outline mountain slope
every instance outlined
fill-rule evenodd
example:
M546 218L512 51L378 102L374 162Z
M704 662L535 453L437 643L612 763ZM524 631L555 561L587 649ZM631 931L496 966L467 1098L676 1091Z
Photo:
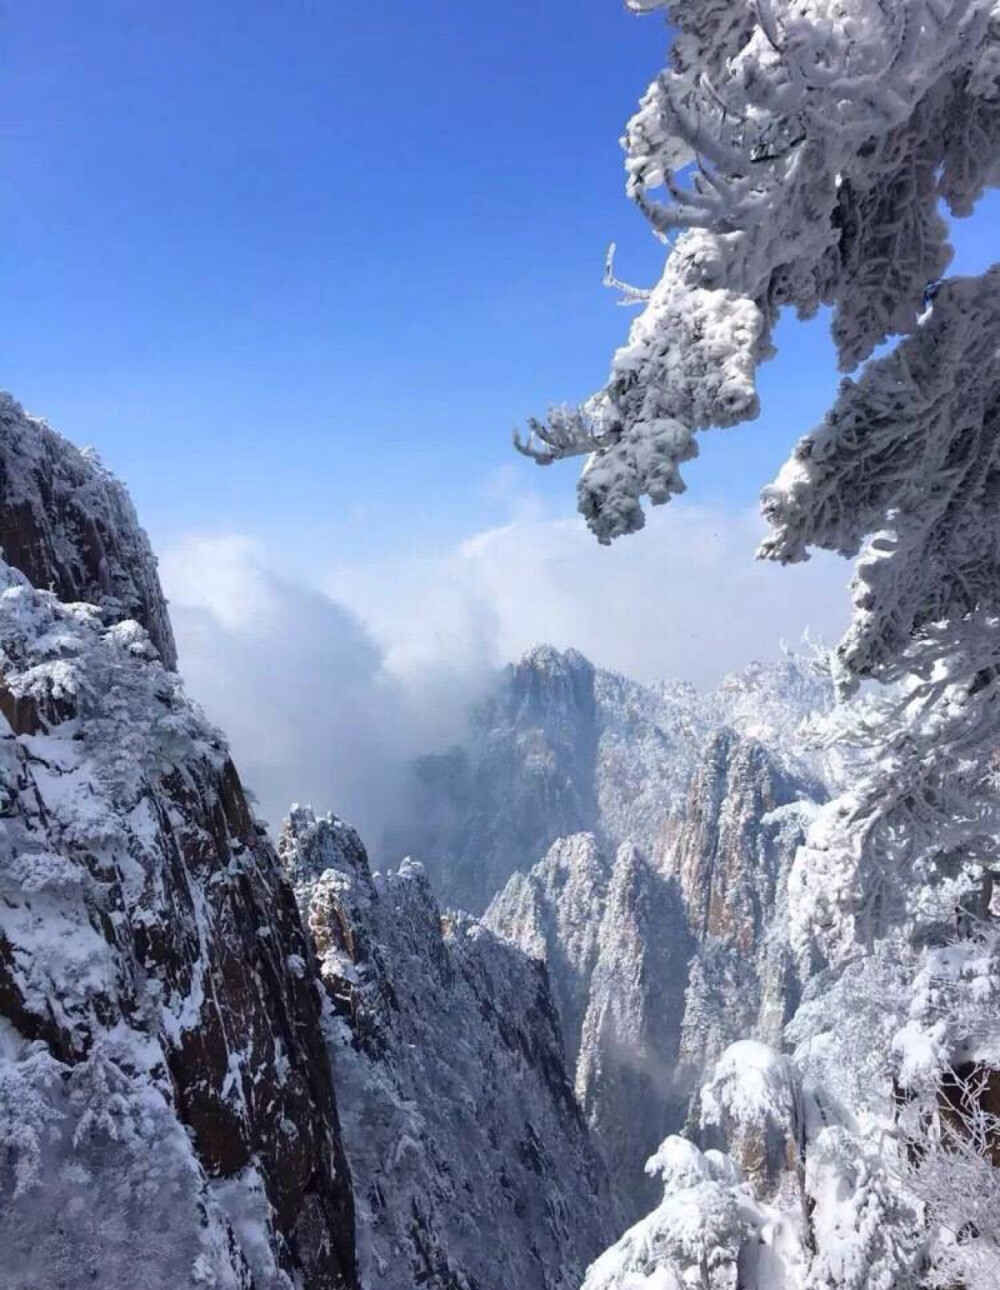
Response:
M686 801L672 816L654 865L631 843L623 843L612 862L591 833L560 840L529 872L515 874L490 904L483 921L492 929L547 965L560 1013L567 1054L576 1057L575 1088L587 1119L609 1161L617 1192L632 1217L648 1210L656 1192L641 1168L665 1136L685 1122L689 1100L723 1050L738 1038L754 1036L776 1043L798 999L798 980L789 943L785 891L791 862L824 789L813 780L800 778L762 744L722 727L708 741L690 776Z
M27 415L10 395L0 391L0 514L3 518L2 543L4 558L40 590L50 590L63 602L87 602L99 608L106 623L132 618L145 627L166 668L176 668L176 649L165 601L156 570L156 560L124 486L92 454L79 450L38 419Z
M122 488L95 463L6 400L0 420L0 526L38 585L0 561L0 937L0 1232L6 1277L23 1290L94 1284L113 1290L216 1286L260 1290L339 1290L355 1286L352 1198L321 1030L321 999L299 915L267 838L256 824L223 741L185 697L172 665L172 640L152 556ZM48 587L93 603L62 603ZM142 615L154 638L127 614Z
M420 1285L443 1290L576 1290L589 1261L618 1229L620 1222L603 1164L592 1146L565 1070L558 1024L544 968L466 916L442 918L421 866L406 861L397 872L373 875L357 833L332 816L317 819L308 808L295 808L283 831L278 848L313 936L331 1006L328 1027L345 1140L357 1194L361 1267L366 1287L384 1290Z
M824 769L796 733L806 716L829 705L828 686L793 657L768 666L755 664L726 679L716 692L702 693L679 681L645 685L594 667L578 653L540 646L506 669L488 699L474 711L464 742L444 753L422 758L415 766L406 816L389 831L384 850L394 862L407 853L424 862L444 903L480 913L514 872L529 870L558 838L590 832L609 854L629 840L656 863L669 838L671 826L684 807L689 781L705 746L720 727L728 726L775 752L801 778L813 777Z

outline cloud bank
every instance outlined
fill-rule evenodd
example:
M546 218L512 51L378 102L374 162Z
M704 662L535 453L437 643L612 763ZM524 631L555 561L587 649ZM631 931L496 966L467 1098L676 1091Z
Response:
M848 563L830 558L785 570L752 559L762 524L753 514L675 505L655 513L643 534L601 549L577 521L524 516L436 555L413 553L360 566L341 561L309 585L282 574L280 556L244 536L192 537L167 552L161 563L188 690L226 734L267 819L277 825L292 801L310 801L319 809L332 809L356 823L374 844L393 815L409 757L445 746L459 735L469 704L482 693L495 668L541 641L579 648L596 663L645 680L675 675L707 687L752 659L775 657L783 641L795 645L806 632L832 643L846 624Z
M353 607L385 649L390 666L399 673L434 662L462 667L478 652L494 663L507 661L542 640L560 647L575 646L596 663L646 681L675 676L707 688L750 660L775 657L783 641L795 646L806 631L833 644L847 625L849 562L822 554L800 567L782 568L753 558L765 528L757 513L674 504L653 512L644 532L603 549L578 521L526 517L476 535L437 560L404 559L360 569L346 565L332 571L324 583L333 598Z

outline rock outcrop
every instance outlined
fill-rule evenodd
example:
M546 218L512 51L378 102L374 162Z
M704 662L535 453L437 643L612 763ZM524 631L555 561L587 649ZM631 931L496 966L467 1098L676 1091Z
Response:
M633 843L622 843L612 862L593 833L562 839L527 873L513 875L483 916L489 927L547 965L560 1013L566 1050L575 1063L575 1089L593 1132L606 1155L619 1193L631 1217L646 1211L655 1199L656 1187L641 1171L645 1159L689 1118L690 1100L721 1053L738 1038L753 1037L776 1043L799 997L794 959L788 944L785 892L788 870L822 787L788 768L782 759L756 741L725 727L709 738L690 778L685 806L673 816L657 863L651 863Z
M627 1214L636 1216L649 1206L652 1190L641 1168L646 1157L683 1119L687 1093L675 1080L689 959L694 947L677 883L653 868L632 843L623 844L610 862L590 833L558 841L530 873L514 875L483 916L486 924L547 966L558 1002L566 1049L574 1061L576 1096L603 1151Z
M787 885L789 871L808 824L826 793L821 783L792 772L776 752L725 727L710 740L692 777L685 812L664 858L664 869L678 881L690 931L697 947L691 963L679 1058L687 1082L697 1082L729 1045L749 1036L778 1045L784 1025L797 1006L799 991L795 961L788 940Z
M612 866L593 834L583 833L560 839L552 845L545 857L527 873L515 873L487 909L482 921L495 932L518 945L526 954L546 964L561 1023L568 1070L575 1071L584 1019L588 1009L591 981L601 950L601 936Z
M506 669L494 692L472 713L467 742L444 753L425 756L415 763L407 819L389 832L386 847L393 860L409 853L422 859L444 904L479 914L515 869L538 858L556 838L596 827L595 765L597 726L593 667L580 653L540 647Z
M373 874L357 834L337 819L297 807L284 828L278 847L314 940L329 1001L328 1029L347 1153L356 1189L362 1277L373 1290L420 1285L440 1290L576 1290L588 1262L621 1225L605 1167L593 1146L565 1070L559 1025L544 966L465 915L442 916L421 865L405 861L396 872Z
M62 602L87 602L99 608L105 624L133 618L145 628L165 667L177 668L176 647L153 553L125 488L93 454L76 448L42 421L27 414L9 394L0 392L0 550L7 563L22 572L36 589L52 591Z
M175 671L172 638L150 548L121 486L96 463L6 400L0 418L0 696L0 1239L5 1283L29 1290L96 1284L107 1290L213 1287L252 1290L350 1290L356 1283L352 1199L321 1025L322 1000L310 946L273 848L253 817L225 743L186 699Z
M691 946L677 884L654 870L631 843L619 848L610 882L600 932L600 951L590 983L588 1006L582 1028L576 1078L577 1095L589 1123L604 1150L629 1216L642 1212L652 1200L650 1184L642 1169L647 1158L682 1119L689 1091L677 1083L678 1048L684 1009L684 991Z

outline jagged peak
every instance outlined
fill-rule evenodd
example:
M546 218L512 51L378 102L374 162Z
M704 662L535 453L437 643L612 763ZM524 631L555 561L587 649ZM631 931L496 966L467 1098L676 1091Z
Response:
M609 904L629 891L635 890L639 884L647 882L655 872L638 846L630 839L623 842L617 849L612 867L609 897Z
M483 918L486 925L511 935L537 957L546 958L546 940L542 925L551 916L558 922L574 917L577 906L587 902L593 911L601 908L612 873L612 863L593 832L581 832L556 839L542 858L528 871L516 871L492 900Z
M512 665L515 670L523 669L536 671L541 673L556 674L567 672L594 672L594 666L580 651L572 647L563 650L546 643L539 643L523 653L520 659Z
M504 672L508 682L507 703L511 714L517 717L530 716L536 719L567 710L579 711L589 717L593 715L595 668L578 650L560 651L549 645L540 645L527 652L518 662L508 665Z
M556 839L531 873L561 873L566 875L591 874L596 878L605 878L610 875L611 865L606 852L592 831L583 831Z
M146 629L165 666L176 668L176 647L152 549L124 485L102 465L96 453L79 449L38 418L30 415L8 392L0 393L0 521L4 560L19 569L40 590L52 590L63 602L87 602L98 607L107 623L133 618Z
M286 875L295 888L307 887L321 880L326 873L334 873L358 880L372 898L375 892L366 848L357 830L332 812L318 816L310 805L293 804L280 832L277 847L279 858Z

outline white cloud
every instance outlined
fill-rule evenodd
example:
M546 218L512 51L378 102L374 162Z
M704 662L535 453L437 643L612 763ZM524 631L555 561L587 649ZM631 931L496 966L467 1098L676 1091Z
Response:
M774 657L783 640L796 644L805 630L832 641L846 622L848 563L830 558L789 570L761 564L752 557L762 526L755 515L676 505L654 513L644 533L601 549L577 521L545 519L522 507L509 525L475 535L451 551L431 556L417 552L360 567L342 563L325 575L322 589L285 578L256 543L244 537L191 538L166 553L161 566L179 641L182 669L190 691L228 735L243 775L258 794L266 816L276 823L294 799L336 810L358 824L374 843L391 815L407 757L445 745L458 734L465 711L493 668L541 641L579 648L596 662L642 679L676 675L708 687L752 658Z
M526 517L469 538L455 551L433 561L407 558L360 569L340 565L325 580L330 593L354 608L383 643L392 666L399 671L434 660L464 666L472 653L492 663L507 661L541 640L562 647L573 645L600 664L646 680L676 676L707 687L752 659L775 657L783 641L796 645L806 630L832 643L847 623L849 563L823 554L802 567L782 568L753 558L764 527L757 514L676 504L654 511L644 532L605 548L599 547L580 521Z
M314 588L287 580L268 567L260 547L246 538L229 536L192 538L169 551L161 563L188 690L227 735L242 775L257 795L266 818L276 825L293 801L311 802L319 809L335 809L377 839L388 802L398 790L405 759L426 748L425 739L448 738L456 730L465 705L458 694L450 705L435 691L433 721L425 717L416 692L386 669L383 651L351 611Z

